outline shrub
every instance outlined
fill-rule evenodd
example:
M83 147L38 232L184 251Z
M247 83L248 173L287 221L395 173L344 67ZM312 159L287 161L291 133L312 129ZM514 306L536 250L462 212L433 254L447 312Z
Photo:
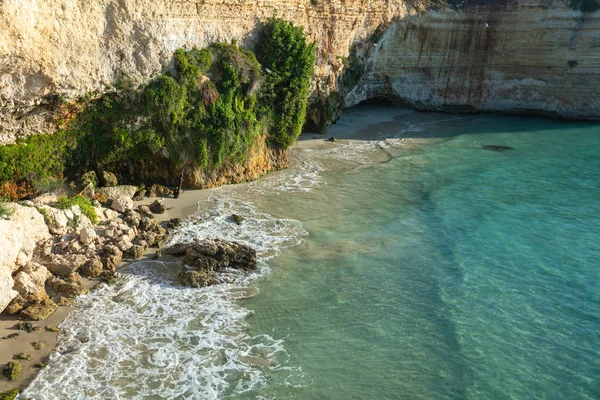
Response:
M276 18L272 18L267 21L259 48L259 59L265 69L269 71L261 97L265 111L269 114L271 121L269 135L273 142L282 147L286 148L292 145L301 132L305 120L310 80L314 70L315 54L315 43L308 44L302 27L296 27L292 23Z
M344 65L344 71L341 80L342 85L345 90L349 92L360 82L364 74L364 70L365 68L364 63L357 53L356 47L353 46L350 51L349 58L342 58Z
M227 162L242 163L257 137L270 127L268 138L270 143L283 147L291 146L301 131L305 116L309 85L314 63L314 44L307 44L303 29L279 19L270 19L266 26L261 47L262 60L271 73L264 75L262 67L253 53L234 44L216 43L205 49L177 50L174 55L175 71L160 76L144 87L134 91L133 85L121 85L121 90L101 96L91 93L79 102L81 111L59 133L26 138L13 145L0 147L0 184L10 182L19 187L33 186L32 192L43 191L64 179L75 180L85 171L109 171L117 174L121 182L140 183L147 180L177 179L180 168L187 166L215 169ZM23 192L11 191L18 198Z
M94 225L98 222L98 217L92 204L91 200L83 196L76 196L72 197L61 197L57 203L56 207L60 209L68 209L77 204L81 210L83 214L87 216Z

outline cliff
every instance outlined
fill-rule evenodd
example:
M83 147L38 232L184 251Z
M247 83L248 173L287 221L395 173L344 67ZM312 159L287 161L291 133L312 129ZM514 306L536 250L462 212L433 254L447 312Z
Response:
M215 41L235 40L251 48L256 40L257 27L274 14L304 27L310 39L317 43L317 62L312 87L313 99L327 96L331 90L345 93L349 88L338 87L339 78L344 72L344 59L353 43L364 58L366 69L363 80L346 98L346 106L381 95L421 109L543 112L571 118L599 119L600 104L597 100L600 87L600 12L573 10L567 1L537 0L463 2L460 7L439 6L437 10L425 11L426 6L395 0L319 0L313 1L249 0L97 0L5 0L0 5L0 144L11 143L18 137L53 131L59 122L57 111L65 100L75 99L93 91L104 92L116 86L140 85L171 66L173 53L178 48L203 47ZM383 36L373 36L379 26Z
M401 18L392 25L377 45L365 50L368 54L366 71L362 81L347 97L346 105L353 105L368 98L383 97L423 110L524 112L578 119L600 119L600 11L588 12L575 11L564 1L537 1L493 2L483 5L472 5L458 11L450 8Z

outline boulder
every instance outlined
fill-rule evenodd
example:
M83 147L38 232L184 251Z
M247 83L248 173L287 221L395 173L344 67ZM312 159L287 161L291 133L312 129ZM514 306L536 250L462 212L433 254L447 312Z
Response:
M130 197L121 196L113 200L111 204L111 208L116 211L122 213L124 213L128 211L133 209L134 206L133 201Z
M85 256L80 254L76 254L62 255L51 254L48 258L38 261L47 268L51 272L55 275L63 276L67 276L76 271L85 264L87 260Z
M157 184L153 184L150 188L147 194L148 197L172 197L174 193L172 190L162 185Z
M216 276L215 272L202 270L203 271L197 271L192 269L186 268L182 268L177 276L177 281L181 284L187 286L196 288L208 286L213 285L219 283Z
M117 247L113 245L107 245L103 247L101 254L101 258L103 261L104 269L111 271L115 271L119 263L121 262L123 254L121 250Z
M232 213L231 218L237 225L241 225L244 220L245 219L241 216L237 214L233 214Z
M134 259L138 259L142 257L146 249L141 245L136 245L138 244L134 245L131 245L133 246L129 249L127 253Z
M83 196L90 199L93 199L95 195L95 188L93 184L92 183L88 183L87 185L82 187L78 189L77 195Z
M18 260L20 265L24 264L30 259L34 252L35 246L37 241L47 239L51 237L50 233L42 215L38 212L36 208L23 206L16 204L9 204L12 211L11 216L9 220L0 220L0 311L4 310L11 301L19 293L13 289L14 281L13 283L12 273Z
M113 200L122 197L126 197L132 199L137 190L137 186L125 185L118 185L120 186L108 187L103 187L97 190L98 194L104 195L109 200Z
M118 181L114 173L103 171L102 174L102 182L103 186L109 187L113 187L118 185Z
M86 293L87 289L82 285L80 274L74 273L67 277L61 278L57 277L53 277L48 280L48 285L54 292L59 293L63 293L69 296L74 296Z
M87 186L90 184L94 187L98 187L98 179L97 175L95 171L88 171L81 176L77 182L77 184L81 187Z
M152 212L156 214L161 214L165 213L167 208L166 205L165 201L162 199L157 199L149 207Z
M137 210L142 217L144 216L153 218L153 216L152 212L148 206L143 205L139 205L137 208Z
M94 278L98 277L101 273L103 269L103 263L99 258L95 257L90 259L81 267L80 271L83 276L90 278Z
M32 320L36 321L45 319L50 315L56 310L58 306L51 299L47 299L37 304L32 305L21 311L21 316L28 320Z
M217 283L215 272L219 272L226 268L249 270L255 269L257 264L257 258L256 251L250 247L236 242L231 242L219 239L207 239L203 240L196 240L190 243L174 245L165 250L165 253L176 256L185 255L182 266L178 274L178 282L196 287L204 286Z
M79 240L82 244L87 245L91 243L96 239L97 235L95 230L91 227L84 227L80 230L79 235Z

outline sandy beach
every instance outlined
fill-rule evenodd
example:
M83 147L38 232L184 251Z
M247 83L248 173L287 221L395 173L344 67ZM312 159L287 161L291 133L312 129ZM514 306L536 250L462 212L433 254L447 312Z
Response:
M48 327L57 327L68 315L71 306L60 306L57 311L45 320L30 323L39 330L31 332L19 331L17 325L20 321L16 316L0 315L0 338L4 338L12 334L19 333L16 337L0 339L0 365L5 365L21 352L31 354L31 360L19 360L24 368L16 381L10 381L3 377L0 380L0 392L26 386L35 376L39 368L33 366L37 363L45 363L58 343L59 332L45 329ZM340 144L327 139L334 137L338 140L365 140L374 139L383 135L394 133L398 130L398 117L412 112L398 108L367 105L348 110L337 123L330 126L326 135L309 132L303 133L294 147L302 149L324 149L336 147ZM162 224L174 218L184 219L197 211L198 203L209 199L211 192L218 189L185 190L178 199L170 198L164 198L168 210L163 214L154 215L157 221ZM141 260L153 258L157 250L150 247ZM90 280L84 279L85 285L91 290L100 282L96 280ZM142 201L135 202L135 206L142 205L150 205L156 198L147 198ZM44 347L39 350L33 349L32 342L44 342ZM123 260L121 267L129 263L134 260ZM292 156L290 168L294 168L294 161ZM167 261L172 259L163 257L158 259Z

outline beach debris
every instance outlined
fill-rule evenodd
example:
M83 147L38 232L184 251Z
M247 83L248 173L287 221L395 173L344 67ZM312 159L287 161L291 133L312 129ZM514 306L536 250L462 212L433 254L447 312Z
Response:
M232 213L231 218L237 225L241 225L244 220L245 219L241 216L237 214L233 214Z
M43 349L45 347L45 343L40 341L35 341L37 342L32 342L31 344L34 349L39 350Z
M484 145L483 144L482 149L490 151L501 152L512 150L514 150L515 149L509 146L499 145Z
M337 142L337 139L335 137L331 137L327 139L326 140L326 141L331 142Z
M156 199L149 207L152 212L156 214L161 214L165 213L167 209L165 201L162 199Z
M16 326L18 330L24 331L30 333L42 329L38 326L33 325L31 322L21 321Z
M13 359L18 360L27 360L27 361L31 360L32 357L31 354L22 352L24 353L20 353L13 356Z
M20 362L16 361L10 361L3 370L3 375L6 377L10 380L16 380L20 374L21 372L22 366Z

